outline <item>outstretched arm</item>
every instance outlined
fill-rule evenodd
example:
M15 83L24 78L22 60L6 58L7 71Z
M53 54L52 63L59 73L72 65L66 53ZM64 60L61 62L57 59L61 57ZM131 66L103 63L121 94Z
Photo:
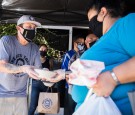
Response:
M3 60L0 60L0 72L11 73L19 73L23 72L20 67L22 66L17 66L9 63Z
M0 60L0 72L9 73L22 73L20 72L27 73L31 78L36 79L40 79L37 77L38 75L34 70L34 66L25 65L21 66L17 66L9 63L4 60Z

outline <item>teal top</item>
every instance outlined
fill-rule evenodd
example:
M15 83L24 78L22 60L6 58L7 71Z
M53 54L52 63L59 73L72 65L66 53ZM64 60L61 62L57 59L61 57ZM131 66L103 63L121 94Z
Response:
M106 34L105 34L89 49L81 56L81 59L94 60L101 61L105 63L105 70L102 71L105 71L110 70L133 57L135 54L135 13L131 13L125 17L121 18L114 23L114 24ZM132 115L131 105L130 104L127 93L130 91L131 91L135 90L135 83L129 83L125 84L122 84L117 86L113 92L112 91L111 97L118 107L123 115ZM78 86L74 85L72 91L72 97L77 104L76 110L81 104L82 104L86 96L88 91L87 87L83 86Z

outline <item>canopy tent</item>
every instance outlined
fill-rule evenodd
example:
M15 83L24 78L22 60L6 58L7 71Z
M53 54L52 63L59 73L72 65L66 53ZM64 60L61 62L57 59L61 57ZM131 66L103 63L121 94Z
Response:
M53 25L68 25L83 26L87 26L88 24L88 22L86 14L86 10L85 10L89 1L90 0L38 0L3 0L3 1L1 0L1 13L0 20L1 18L1 23L16 23L17 19L22 15L24 14L28 14L32 15L37 18L37 20L41 22L42 24Z
M89 1L90 0L38 0L0 0L0 5L1 3L0 10L0 22L3 23L16 23L17 19L22 15L24 14L28 14L32 15L37 18L37 20L46 25L57 25L76 26L88 26L88 22L86 12L86 8ZM131 12L135 11L135 1L133 0L124 0L127 1L128 11L126 12Z

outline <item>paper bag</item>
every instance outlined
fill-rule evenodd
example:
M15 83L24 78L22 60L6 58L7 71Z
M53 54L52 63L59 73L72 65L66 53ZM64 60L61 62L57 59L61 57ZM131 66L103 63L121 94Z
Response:
M41 113L48 113L55 114L59 112L60 106L59 93L55 93L41 92L39 96L38 105L38 112Z

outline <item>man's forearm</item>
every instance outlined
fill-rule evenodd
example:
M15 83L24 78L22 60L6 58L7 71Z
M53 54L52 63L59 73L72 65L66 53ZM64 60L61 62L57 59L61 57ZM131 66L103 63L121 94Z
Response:
M14 65L9 63L1 62L0 63L0 72L13 73L18 73L22 72L21 67L19 66Z
M135 82L135 57L132 58L126 62L114 68L113 70L116 75L121 83Z

